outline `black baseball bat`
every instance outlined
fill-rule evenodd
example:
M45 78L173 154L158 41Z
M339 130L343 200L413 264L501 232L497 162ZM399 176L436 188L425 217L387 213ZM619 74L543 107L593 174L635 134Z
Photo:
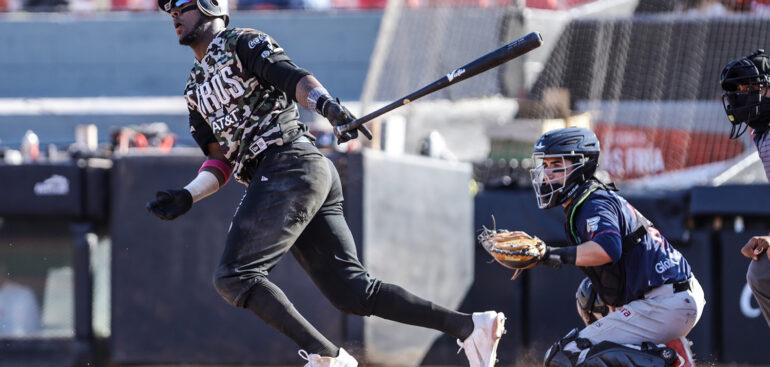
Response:
M392 110L409 103L419 98L452 85L481 73L527 53L541 45L543 41L541 35L537 32L532 32L497 49L488 53L465 65L452 71L441 78L426 86L404 97L347 124L339 125L334 128L335 135L339 138L343 132L355 130L361 125L371 120Z

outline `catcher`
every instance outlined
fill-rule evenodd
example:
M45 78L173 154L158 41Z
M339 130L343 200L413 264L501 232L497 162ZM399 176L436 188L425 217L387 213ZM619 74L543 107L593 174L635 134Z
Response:
M522 232L492 231L486 230L480 236L480 241L499 263L512 268L523 269L537 264L557 268L563 265L576 265L587 275L601 300L608 306L609 314L579 331L575 329L551 346L545 357L544 366L569 366L676 365L676 355L658 345L686 336L700 318L705 302L703 292L686 259L643 216L618 194L615 185L603 183L594 176L598 164L600 149L599 142L594 133L585 128L566 128L549 132L540 137L534 149L535 168L531 170L532 181L540 210L562 205L567 221L565 228L570 246L552 247Z

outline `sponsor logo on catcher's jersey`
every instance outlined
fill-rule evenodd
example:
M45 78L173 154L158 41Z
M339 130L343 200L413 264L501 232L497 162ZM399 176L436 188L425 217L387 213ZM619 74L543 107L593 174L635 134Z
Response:
M663 260L662 260L655 264L655 270L658 274L662 274L663 273L667 270L680 264L679 263L680 256L678 256L674 258L667 258Z
M618 313L626 318L628 318L632 316L632 311L629 309L625 307L621 307L617 309L617 312L620 312Z
M590 218L589 217L586 221L587 227L587 232L593 232L597 230L598 228L598 224L600 220L600 216L595 216Z

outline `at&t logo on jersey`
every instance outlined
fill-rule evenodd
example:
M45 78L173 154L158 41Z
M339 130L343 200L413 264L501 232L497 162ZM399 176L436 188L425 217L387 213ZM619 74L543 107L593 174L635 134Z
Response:
M229 127L233 126L237 126L241 120L237 110L233 110L226 115L222 117L216 119L211 122L212 131L217 134Z
M197 102L198 106L204 114L211 114L227 105L232 101L244 95L246 89L239 80L235 79L230 66L226 66L218 71L217 73L203 83L197 85Z

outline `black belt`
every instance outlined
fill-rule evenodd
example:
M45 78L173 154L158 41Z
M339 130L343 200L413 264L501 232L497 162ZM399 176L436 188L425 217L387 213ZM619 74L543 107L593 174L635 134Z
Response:
M679 282L673 284L674 293L676 293L686 291L691 289L691 283L690 279L687 280Z

